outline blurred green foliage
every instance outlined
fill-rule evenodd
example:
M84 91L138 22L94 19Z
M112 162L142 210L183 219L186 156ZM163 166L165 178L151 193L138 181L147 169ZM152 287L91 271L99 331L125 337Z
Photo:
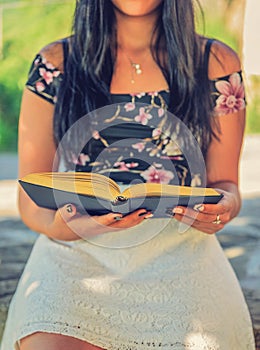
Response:
M247 92L247 119L246 132L251 134L260 133L260 76L258 75L252 75L254 76L250 76L246 82Z
M75 4L75 0L61 2L58 4L53 4L47 0L33 0L29 1L21 0L0 0L0 5L14 2L18 4L29 4L25 7L18 7L14 9L5 9L3 12L3 56L0 60L0 151L15 151L17 142L17 122L22 91L30 65L36 53L46 44L70 34L71 28L71 22ZM202 0L202 5L207 4L204 6L205 14L205 26L198 10L197 18L198 26L198 31L208 36L217 38L225 42L238 52L240 51L241 33L236 26L232 27L230 18L234 17L234 10L227 11L232 4L242 0L218 0L216 3L208 0ZM249 119L247 127L248 132L260 132L260 113L258 100L257 96L253 96L250 100L249 113ZM255 89L260 87L259 79L253 82Z
M202 8L196 7L196 19L197 31L207 37L215 38L224 42L228 45L232 47L236 52L240 52L240 45L242 32L238 32L233 29L235 28L230 27L228 23L229 19L228 18L224 18L223 13L223 8L216 5L217 2L215 2L215 5L209 0L207 0ZM222 0L223 4L229 0Z
M44 46L48 43L69 35L71 31L71 23L74 10L75 0L61 2L58 4L51 4L51 2L45 1L32 0L26 2L30 6L8 9L4 9L3 14L3 46L2 59L0 59L0 151L15 151L17 142L17 123L22 92L31 63L36 53ZM0 5L14 2L18 4L26 1L0 1Z

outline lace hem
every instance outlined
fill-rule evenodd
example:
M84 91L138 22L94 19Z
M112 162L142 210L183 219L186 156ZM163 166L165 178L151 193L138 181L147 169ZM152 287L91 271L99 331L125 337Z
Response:
M198 338L197 341L190 341L174 340L171 342L164 343L163 341L159 342L141 340L139 341L115 340L111 344L111 339L105 339L102 334L102 340L99 334L94 335L87 330L79 326L75 327L65 324L59 323L51 324L41 323L25 326L16 337L16 347L13 349L20 350L19 344L19 340L36 332L42 332L59 334L72 337L87 342L91 344L105 349L106 350L140 350L161 349L168 350L166 349L183 350L220 350L219 345L207 344L202 333Z

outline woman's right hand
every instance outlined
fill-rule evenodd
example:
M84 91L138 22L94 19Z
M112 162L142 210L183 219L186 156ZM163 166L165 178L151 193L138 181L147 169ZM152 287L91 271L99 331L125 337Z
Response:
M56 211L53 219L45 228L45 234L52 238L62 240L70 241L87 238L112 231L126 229L138 225L144 220L152 216L152 214L144 209L140 209L125 216L119 213L112 213L96 216L90 216L86 214L85 215L78 212L76 206L71 204L67 204Z

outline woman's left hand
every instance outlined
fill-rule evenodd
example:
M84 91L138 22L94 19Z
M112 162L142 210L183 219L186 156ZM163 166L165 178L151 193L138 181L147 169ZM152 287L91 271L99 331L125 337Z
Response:
M209 234L213 234L222 229L235 215L233 216L234 210L237 206L237 198L233 193L227 192L223 190L218 189L216 190L225 196L216 204L199 204L194 206L193 208L178 206L173 209L174 217L176 219L201 231Z

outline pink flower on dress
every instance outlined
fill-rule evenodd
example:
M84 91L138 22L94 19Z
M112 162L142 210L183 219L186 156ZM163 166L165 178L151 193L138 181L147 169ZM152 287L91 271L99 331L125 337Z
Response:
M164 117L165 110L163 108L159 108L158 111L158 115L160 119L163 115Z
M225 114L232 113L236 112L245 108L245 93L243 84L240 76L238 73L234 73L229 77L229 81L220 80L215 83L216 89L221 93L216 102L215 111L220 114Z
M87 162L91 161L90 160L89 156L87 154L81 153L77 158L75 154L72 155L72 160L73 164L78 165L85 166Z
M162 130L158 128L155 128L152 133L152 137L156 137L161 135L162 134Z
M55 68L52 63L48 62L47 61L45 65L47 69L54 70Z
M158 169L153 166L150 166L149 168L140 174L147 182L156 183L167 184L173 179L174 175L173 173L164 169Z
M126 167L129 168L134 168L138 166L140 164L136 162L132 162L130 163L126 163Z
M87 162L91 161L90 160L89 156L87 154L81 153L79 156L79 162L80 164L85 166Z
M98 131L96 130L95 129L92 133L92 137L96 140L100 139L100 135Z
M39 82L36 82L35 87L37 92L41 92L45 90L45 85L41 82L37 81Z
M34 62L34 66L37 66L40 62L40 58L38 58L40 57L36 58Z
M161 156L160 159L173 160L175 160L180 161L184 159L182 156Z
M132 145L133 148L138 150L139 154L140 153L143 151L145 147L144 143L140 142Z
M135 121L139 122L143 125L147 125L148 121L148 120L152 119L152 115L148 113L145 112L145 108L143 107L142 106L139 110L139 116L138 114L135 118L134 117Z
M132 97L136 97L140 98L144 96L145 96L146 93L144 92L138 92L134 93L131 93L130 96Z
M154 97L158 96L158 92L156 91L152 91L148 93L148 95Z
M57 77L61 74L60 71L56 70L53 72L53 77Z
M48 85L51 83L52 83L53 79L53 73L52 73L48 71L47 72L45 68L40 68L39 71L40 74Z
M116 162L114 165L115 168L116 166L117 170L125 171L129 171L129 169L125 163L126 162Z
M127 112L132 111L135 109L135 104L131 102L130 102L126 104L125 105L124 107Z
M147 94L144 92L140 92L134 95L138 98L141 98Z

